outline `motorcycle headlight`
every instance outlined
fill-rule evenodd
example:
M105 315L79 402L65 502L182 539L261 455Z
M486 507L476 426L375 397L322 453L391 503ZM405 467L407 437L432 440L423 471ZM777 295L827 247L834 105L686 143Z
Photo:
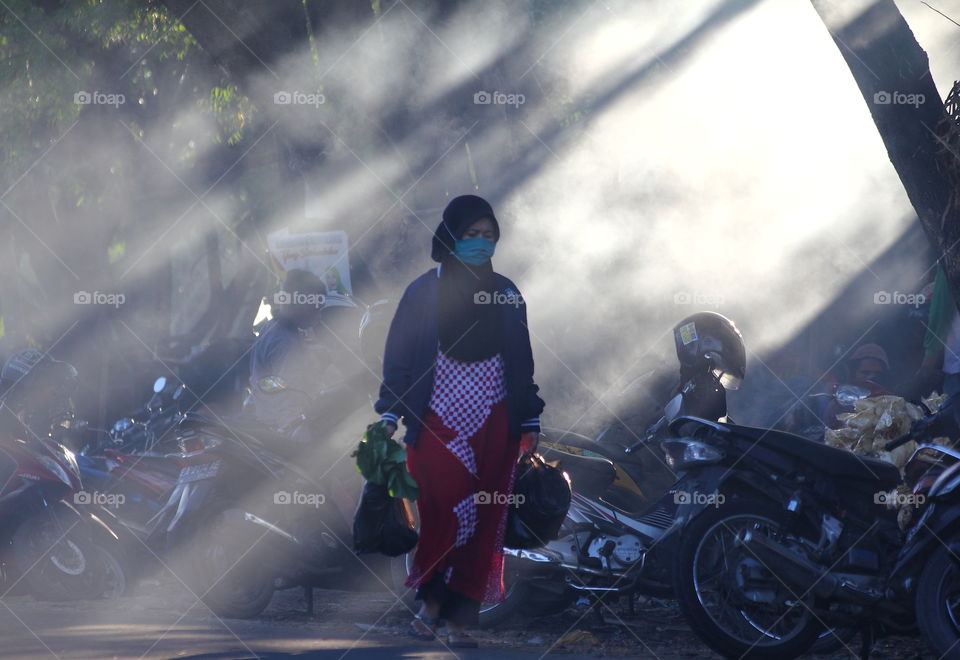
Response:
M701 441L690 439L675 439L662 442L660 446L664 449L667 465L673 470L681 470L696 464L704 465L717 462L723 459L724 453L715 447Z

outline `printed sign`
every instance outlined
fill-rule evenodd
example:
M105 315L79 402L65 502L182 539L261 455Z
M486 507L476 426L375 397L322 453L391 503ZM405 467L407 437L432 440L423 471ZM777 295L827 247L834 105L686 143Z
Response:
M293 269L303 269L314 273L326 282L328 290L328 297L334 300L339 296L352 295L348 254L348 238L344 231L319 232L292 234L285 228L267 235L267 241L269 250L275 266L281 274Z

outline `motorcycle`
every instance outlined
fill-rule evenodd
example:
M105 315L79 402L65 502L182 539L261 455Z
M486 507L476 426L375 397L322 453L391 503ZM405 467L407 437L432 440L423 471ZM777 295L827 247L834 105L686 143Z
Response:
M249 415L253 397L249 391L239 416L211 417L189 411L181 413L174 429L179 448L173 486L160 508L146 524L146 545L162 550L202 600L220 616L247 618L258 615L269 603L275 590L304 586L308 611L312 611L312 586L328 585L357 561L348 544L339 540L348 537L358 494L343 493L335 476L318 485L302 465L311 458L307 445L299 444L300 432L321 419L327 429L368 398L357 393L383 345L392 303L384 299L368 305L350 297L339 296L325 307L322 328L329 343L368 362L367 368L323 392L305 408L318 411L310 419L303 415L275 429ZM262 393L311 396L288 385L279 376L268 376L256 384ZM326 475L330 462L317 461L315 473Z
M313 586L329 586L338 575L346 575L357 561L348 542L354 508L359 494L341 493L341 482L334 476L326 477L335 461L317 455L315 443L299 444L299 429L337 416L363 402L351 380L320 393L308 408L317 411L309 417L303 415L277 430L251 417L211 418L189 411L178 424L177 433L185 466L181 469L174 489L152 523L149 544L164 548L191 588L220 617L253 618L267 607L275 590L304 586L311 610ZM297 391L277 376L264 377L257 385L267 396ZM349 476L357 478L351 467Z
M675 522L686 492L692 492L694 485L677 476L654 441L668 432L667 422L683 412L719 419L726 415L725 400L718 400L717 378L723 377L730 387L742 376L746 357L741 338L731 322L718 314L702 313L684 320L675 330L682 385L664 408L660 421L638 432L619 419L605 426L594 439L574 432L544 428L537 451L551 463L555 462L570 476L573 489L571 507L557 539L534 551L504 547L506 596L503 602L481 604L480 626L495 626L526 610L547 613L561 610L578 598L626 597L631 608L636 595L667 597L672 594L671 567L680 529ZM701 323L704 338L710 330L715 341L690 357L679 333L693 319ZM633 402L650 373L632 382L622 394ZM395 585L400 589L412 563L409 554L395 572Z
M677 523L683 527L673 569L673 587L685 617L704 642L727 658L792 658L808 651L826 627L861 631L861 655L866 658L876 637L886 634L916 634L918 626L929 643L946 657L955 657L958 634L954 609L960 583L950 552L957 542L960 517L960 463L943 466L960 458L957 449L932 443L920 443L905 467L907 475L920 473L927 478L911 480L912 490L895 490L903 484L899 470L891 463L858 455L787 433L683 416L673 422L677 437L664 443L670 463L685 473L699 495L706 495L707 504L694 502L678 511ZM910 433L886 445L886 451L939 431L952 419L956 398L914 425ZM902 534L896 512L885 505L891 500L923 511L918 520ZM943 472L930 475L930 453L941 457L932 464Z
M640 594L664 597L670 594L668 565L670 544L666 539L677 504L669 493L655 499L648 498L641 485L652 471L638 456L625 453L626 447L615 443L607 428L595 438L559 429L543 428L537 452L569 474L573 488L571 506L557 538L540 548L527 550L505 547L505 599L497 603L482 603L480 610L480 626L486 628L501 624L524 612L547 614L561 611L582 596L598 598L617 596L632 598ZM400 591L411 568L411 553L395 560L394 584Z
M297 465L302 458L293 453L284 458L276 447L291 443L289 437L254 421L224 423L188 413L179 430L188 464L181 470L176 487L157 518L151 541L164 544L167 551L182 567L187 583L218 616L245 618L255 617L269 604L274 590L300 586L319 586L330 573L341 572L349 551L336 540L346 534L344 524L335 532L336 524L325 520L327 510L321 508L332 496L325 484L320 488L315 480Z
M887 451L892 450L912 440L919 443L905 469L908 475L914 473L914 493L923 497L922 512L909 529L889 581L897 592L908 598L914 593L915 616L922 638L941 658L957 658L960 654L958 647L960 638L960 574L956 559L960 544L960 455L958 449L922 441L935 436L944 428L941 420L948 414L951 419L946 422L957 438L955 422L960 401L955 395L951 400L946 401L939 411L914 426L908 434L887 445ZM929 461L928 451L938 453L955 462L944 468L942 461Z
M598 600L611 596L625 597L631 610L636 596L674 597L674 567L679 546L683 543L689 518L716 503L704 492L696 474L685 472L670 456L676 435L671 429L672 421L691 415L718 422L728 421L725 391L737 388L745 373L745 349L739 332L729 320L716 313L702 312L684 319L673 329L682 385L663 408L661 417L650 427L628 425L638 415L625 409L593 438L567 431L545 428L538 452L570 474L573 490L571 507L558 539L535 551L504 548L506 598L503 602L481 604L480 626L495 626L522 612L535 611L544 614L562 610L579 597ZM815 651L827 653L844 643L852 632L828 627L820 631L813 641ZM631 383L613 407L637 406L639 390L658 391L647 374ZM404 557L404 570L395 570L395 583L399 588L409 569L410 556Z
M42 600L92 599L119 595L126 589L126 582L118 536L104 520L106 516L96 507L85 507L79 470L73 453L53 438L37 438L8 418L0 434L0 549L0 562L8 591L22 582L31 594Z
M84 485L99 493L110 494L113 501L123 502L123 506L114 508L113 512L126 526L142 537L148 532L150 520L158 513L176 486L179 472L187 464L178 454L176 426L183 417L178 405L185 386L171 378L161 376L154 382L152 395L144 406L133 414L117 421L109 431L109 440L104 442L100 433L97 442L86 443L76 456Z
M153 383L152 394L144 406L131 415L117 420L109 431L109 446L114 449L128 453L147 453L161 451L166 447L176 448L175 434L171 433L179 420L180 402L185 391L185 385L173 377L160 376Z

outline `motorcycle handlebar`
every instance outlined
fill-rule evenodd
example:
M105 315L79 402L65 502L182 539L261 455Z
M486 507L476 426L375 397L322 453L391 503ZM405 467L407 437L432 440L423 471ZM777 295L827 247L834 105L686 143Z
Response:
M887 451L891 451L927 433L937 433L939 425L938 422L945 409L941 407L938 411L928 415L922 419L915 421L908 432L902 436L886 444L883 448ZM925 410L928 407L923 406Z
M912 431L898 438L887 443L884 448L887 451L891 451L905 444L913 439L914 435Z

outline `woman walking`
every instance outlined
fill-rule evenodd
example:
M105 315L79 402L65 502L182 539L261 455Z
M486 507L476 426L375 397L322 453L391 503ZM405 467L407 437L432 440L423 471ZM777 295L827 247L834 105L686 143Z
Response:
M382 384L375 408L392 436L401 417L405 424L409 471L419 485L420 538L406 586L415 588L422 606L410 626L410 634L421 639L433 639L437 628L446 620L450 647L473 647L477 644L464 630L477 624L481 602L501 602L504 597L502 548L507 514L506 497L511 493L518 452L536 448L543 402L537 394L525 305L514 283L494 271L490 260L501 232L491 206L480 197L468 195L452 199L434 236L431 256L439 265L410 283L401 299L386 342Z

